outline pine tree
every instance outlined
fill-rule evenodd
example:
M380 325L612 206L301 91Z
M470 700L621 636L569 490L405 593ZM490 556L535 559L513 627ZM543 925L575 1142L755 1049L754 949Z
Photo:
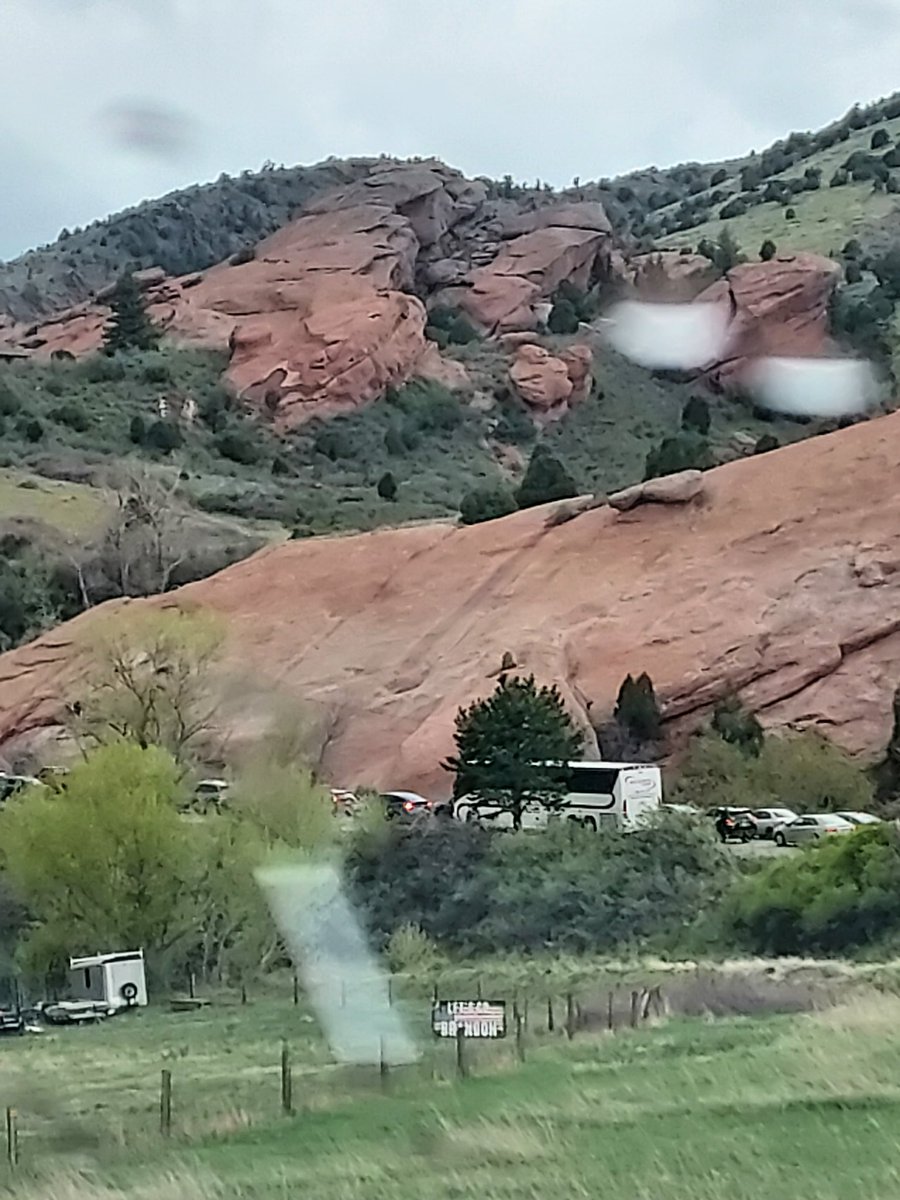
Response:
M682 409L682 430L692 432L705 436L709 433L711 419L709 405L703 397L698 395L692 395Z
M749 756L758 757L764 745L764 730L755 716L745 710L737 696L732 695L721 701L715 708L712 721L712 728L723 740L736 746Z
M395 501L397 494L397 484L394 475L389 471L383 474L379 479L377 485L377 493L380 498L387 501Z
M633 738L639 742L655 741L660 737L662 718L652 681L647 673L642 673L636 680L629 674L620 687L614 712L614 718L623 729Z
M147 316L143 298L134 276L127 273L120 278L110 299L112 314L104 335L104 349L107 354L113 354L118 351L147 350L154 349L158 342L159 334Z
M456 754L443 765L456 774L454 797L470 796L476 804L486 804L511 812L514 829L520 829L523 811L527 802L535 800L551 810L560 806L568 786L568 762L581 754L582 738L573 725L557 687L538 687L533 676L525 678L501 676L494 694L459 711L456 720Z
M573 497L578 493L575 484L563 465L544 445L540 444L532 452L525 475L516 493L516 500L520 509Z

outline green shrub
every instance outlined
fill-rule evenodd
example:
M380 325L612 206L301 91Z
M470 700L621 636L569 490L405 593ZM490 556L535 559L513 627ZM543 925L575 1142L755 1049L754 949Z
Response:
M857 829L853 834L827 839L804 853L771 864L741 880L724 903L724 926L727 933L754 952L772 954L840 953L887 938L900 931L900 834L892 824Z
M335 463L340 460L355 458L356 452L355 442L347 428L337 418L330 423L319 428L315 435L313 444L316 453L321 454Z
M444 386L435 382L417 379L398 389L389 389L386 399L404 414L403 426L415 433L440 433L451 432L463 422L465 414L462 405L456 396Z
M773 434L767 433L760 436L754 445L753 454L756 455L767 453L780 447L779 439Z
M150 424L146 431L144 445L149 448L165 454L177 449L183 444L183 437L180 427L173 421L158 419Z
M16 415L19 411L21 405L17 394L8 383L0 378L0 416L5 417Z
M790 207L785 210L785 218L789 220L796 218L796 210L792 207Z
M400 927L414 925L443 946L466 953L565 951L577 953L610 953L643 947L678 947L699 914L718 905L734 877L734 858L720 848L705 824L661 816L656 827L629 833L589 832L560 821L539 836L491 833L474 826L447 820L419 830L394 822L382 837L356 840L347 859L350 888L377 939L383 943Z
M565 335L577 333L579 326L578 316L571 301L563 297L555 301L551 310L548 320L548 327L551 332L556 334Z
M146 424L142 415L136 414L131 418L129 426L129 440L136 445L142 445L146 437Z
M522 445L533 441L536 435L535 426L524 405L511 398L501 403L500 410L500 417L494 430L494 438L509 445Z
M95 355L85 359L81 365L81 373L86 381L93 384L122 382L126 376L125 365L119 356L113 356Z
M764 745L764 731L756 717L744 708L737 696L732 695L719 702L714 709L712 724L712 730L725 741L736 746L749 756L758 757Z
M777 252L777 246L771 239L767 239L761 244L759 255L761 261L769 261L774 257Z
M683 430L705 436L709 433L711 418L709 404L701 395L693 394L683 407L681 423Z
M845 279L848 284L855 284L860 282L862 278L862 271L858 262L854 260L849 260L845 267Z
M695 433L682 433L663 440L660 445L650 450L646 458L644 478L648 480L692 469L707 470L714 464L708 443L705 437Z
M832 175L829 186L833 188L844 186L849 182L849 173L844 169L839 169Z
M432 938L418 924L408 921L398 926L389 937L386 948L386 958L391 971L397 973L412 973L421 978L434 970L439 960L437 948Z
M471 323L459 310L446 306L436 306L428 312L428 324L425 334L444 348L451 343L463 345L478 340L479 336L477 331Z
M229 261L232 266L244 265L255 260L256 256L256 248L254 244L247 244L242 247L230 257Z
M555 501L572 498L577 494L577 489L573 480L563 465L544 444L540 443L535 448L531 455L525 474L515 496L519 508L523 509Z
M710 176L709 185L712 187L716 187L727 180L727 171L723 168L719 168Z
M32 443L40 442L44 435L44 428L42 422L37 418L28 418L19 422L18 427L25 439Z
M887 131L882 128L874 130L870 140L870 145L871 149L878 149L890 143L890 137Z
M142 372L143 378L146 383L153 385L165 385L171 383L172 379L171 370L168 364L164 362L150 362L145 365Z
M70 401L51 409L48 414L55 423L63 425L76 432L85 433L91 426L90 419L82 407Z
M252 465L260 460L260 448L251 435L253 431L251 425L233 426L224 429L215 436L215 445L219 454L241 465Z
M510 514L516 511L516 503L510 490L502 485L487 485L473 489L464 496L460 504L460 518L464 524L470 525L496 519Z

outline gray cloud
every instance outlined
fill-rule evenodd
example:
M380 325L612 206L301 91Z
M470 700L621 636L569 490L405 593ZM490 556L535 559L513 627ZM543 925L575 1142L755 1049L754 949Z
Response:
M253 0L4 0L4 71L0 79L0 143L18 146L5 154L0 208L0 256L55 236L57 231L186 183L259 165L265 159L289 163L352 153L437 154L466 171L564 183L649 164L730 156L758 148L791 129L821 126L857 99L866 100L894 88L900 39L900 10L886 0L679 0L458 0L452 5L430 0ZM113 135L101 115L135 99L163 114L184 114L192 129L180 156L160 154Z

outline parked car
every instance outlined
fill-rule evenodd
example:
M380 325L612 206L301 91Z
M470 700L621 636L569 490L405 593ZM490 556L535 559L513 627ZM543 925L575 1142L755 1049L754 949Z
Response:
M198 806L204 809L213 808L219 808L222 803L227 800L230 786L228 781L220 779L205 779L198 782L194 789L194 799Z
M25 1031L25 1020L24 1016L20 1010L11 1008L0 1007L0 1035L22 1035Z
M41 782L37 778L30 776L8 774L0 771L0 804L11 796L31 786L37 785Z
M854 811L839 811L836 815L856 826L876 824L882 823L881 819L869 813Z
M792 810L785 808L763 808L750 812L756 828L758 838L771 840L776 829L795 820L798 814Z
M736 840L746 843L753 839L756 835L756 828L749 809L726 806L712 809L711 814L714 819L716 831L721 841L725 843L731 840Z
M402 819L430 813L433 806L432 801L416 793L405 791L393 791L382 794L381 798L384 803L386 815L389 819Z
M688 816L697 816L701 815L701 811L695 806L687 803L670 802L672 803L663 803L659 805L660 811L678 814Z
M803 845L829 835L851 833L855 827L852 823L840 816L833 814L806 814L775 830L774 841L778 846Z

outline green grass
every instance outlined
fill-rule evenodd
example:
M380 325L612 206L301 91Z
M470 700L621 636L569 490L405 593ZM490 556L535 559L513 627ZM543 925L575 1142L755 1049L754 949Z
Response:
M108 500L100 490L85 485L71 484L43 478L27 472L5 469L0 469L0 521L14 518L40 522L68 536L82 538L90 536L100 528L109 510Z
M900 117L850 133L848 140L805 158L772 179L802 176L806 168L817 167L822 170L822 186L819 190L802 192L795 197L791 205L796 211L796 219L786 220L784 207L772 201L752 208L744 215L722 220L718 215L688 230L661 237L658 241L660 247L695 247L704 237L714 239L725 225L749 257L754 258L764 240L771 238L781 251L808 250L826 255L839 251L847 241L897 208L898 196L873 191L871 180L830 189L829 182L833 174L853 152L867 151L875 128L885 128L893 144L900 138ZM723 187L738 191L740 168L753 160L746 158L734 162L734 173ZM870 152L879 158L890 146ZM671 210L659 209L660 215Z
M421 1064L392 1073L385 1093L375 1068L342 1068L331 1064L314 1021L284 993L267 991L187 1015L151 1010L93 1028L60 1030L2 1044L0 1094L20 1112L21 1164L14 1178L5 1176L15 1197L165 1200L181 1196L278 1198L290 1195L406 1200L430 1197L595 1196L683 1200L718 1196L887 1200L896 1195L900 1070L900 1001L890 994L850 992L838 1006L800 1015L706 1020L672 1018L656 1027L614 1035L583 1030L570 1042L562 1034L546 1035L533 1004L524 1065L516 1061L513 1041L473 1047L471 1079L456 1081L452 1045L427 1042ZM280 1113L278 1064L282 1037L289 1039L294 1065L295 1115ZM167 1141L158 1133L158 1074L165 1065L173 1075L173 1134ZM407 997L416 1026L424 1032L428 987L423 980Z

